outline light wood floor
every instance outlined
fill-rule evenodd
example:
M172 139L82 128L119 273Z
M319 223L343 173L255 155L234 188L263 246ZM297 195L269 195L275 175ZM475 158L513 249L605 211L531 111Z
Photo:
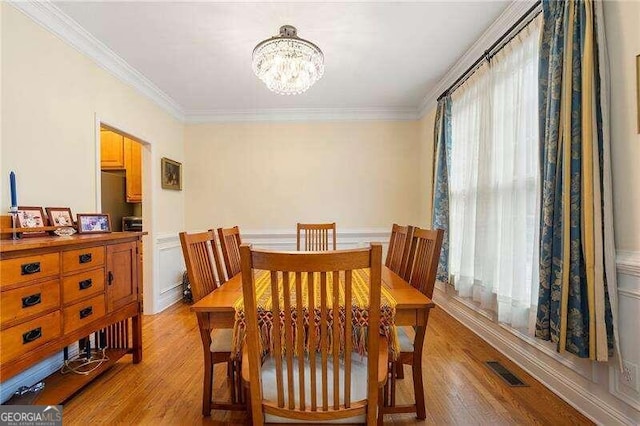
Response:
M440 309L436 308L430 316L423 357L424 384L427 407L427 420L419 423L412 414L385 417L385 423L407 425L411 424L466 425L546 424L550 425L591 424L587 419ZM143 363L132 365L127 356L66 404L63 412L65 425L96 424L149 424L168 425L221 424L246 424L246 413L213 412L211 419L201 417L202 367L202 348L195 316L186 305L178 304L155 316L145 316L143 324ZM487 360L500 360L531 387L510 388L483 364ZM400 382L398 399L400 403L412 400L412 382L409 370ZM220 396L224 391L225 368L219 365L216 369L216 391Z

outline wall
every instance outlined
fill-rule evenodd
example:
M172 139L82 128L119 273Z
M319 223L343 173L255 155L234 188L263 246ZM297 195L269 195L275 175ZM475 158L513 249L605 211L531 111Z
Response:
M614 199L616 234L616 244L618 249L628 251L640 251L640 191L635 183L640 182L640 170L637 166L637 161L640 157L640 137L637 126L636 69L636 55L640 55L640 1L620 1L618 2L605 2L604 10L605 14L606 34L611 66L611 138L613 169Z
M640 155L640 141L636 121L636 73L635 56L640 53L640 2L620 1L604 2L606 32L611 66L611 137L614 203L614 222L616 238L620 320L619 324L622 358L638 367L636 380L640 379L640 266L640 190L635 183L640 181L640 169L636 166ZM606 364L582 360L570 355L558 355L553 345L517 333L507 327L495 324L441 286L436 289L434 296L436 303L492 345L512 359L552 390L595 421L602 424L640 424L640 387L633 388L622 383L616 360ZM435 116L435 107L421 119L421 128L432 129ZM421 132L424 148L432 141L432 136Z
M418 127L416 121L396 122L362 121L354 122L258 123L202 124L187 125L185 131L186 183L186 222L189 229L206 229L210 227L239 225L244 233L291 232L297 222L337 222L338 231L357 230L388 231L393 223L417 223L419 219L419 206L422 195L418 184L420 169Z
M418 177L419 181L420 204L419 207L419 217L418 226L431 228L433 195L433 178L434 136L434 124L436 112L435 107L425 114L418 122L419 132L419 150L420 172Z
M155 268L161 245L156 241L184 228L184 192L160 190L160 158L165 156L183 162L183 125L153 103L24 15L5 1L1 5L1 56L2 114L0 160L0 209L6 213L9 207L8 172L13 169L17 174L19 204L39 206L69 206L74 213L98 211L97 198L96 129L96 117L148 143L144 153L145 228L151 233L145 240L145 312L153 312L161 308L163 301L160 296L162 286L169 287L180 277L178 271L164 270L162 274ZM34 382L60 361L59 355L2 385L2 400L18 385ZM175 238L170 251L173 257L181 255Z

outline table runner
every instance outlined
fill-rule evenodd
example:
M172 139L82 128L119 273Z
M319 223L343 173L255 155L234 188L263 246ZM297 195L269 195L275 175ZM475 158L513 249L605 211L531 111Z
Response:
M366 355L366 339L368 316L369 280L370 269L353 270L352 281L352 334L353 348L362 355ZM263 353L273 354L273 321L270 271L254 270L254 277L261 345ZM396 359L400 351L395 324L395 311L396 301L386 287L381 285L380 333L388 339L392 358ZM233 355L238 356L241 351L245 336L245 326L244 303L242 295L234 302L235 320L233 332ZM310 344L308 329L309 325L307 273L302 273L302 298L303 304L305 350L308 354ZM326 303L328 310L328 337L332 349L333 299L333 273L327 273ZM320 273L314 273L314 290L315 302L314 323L317 340L314 344L317 350L320 343L320 312L317 308L320 304ZM344 350L345 317L344 300L344 285L339 287L339 313L340 355ZM293 334L295 343L297 333L295 301L296 293L296 274L290 272L289 281ZM278 273L278 281L280 298L279 305L282 310L284 305L282 286L282 275ZM281 311L279 316L282 334L284 331L284 311ZM344 281L344 272L340 272L340 282ZM284 338L282 338L283 346L281 351L284 355Z

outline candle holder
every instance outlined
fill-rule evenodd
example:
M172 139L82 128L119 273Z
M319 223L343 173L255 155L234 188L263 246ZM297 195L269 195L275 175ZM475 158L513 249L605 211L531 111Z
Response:
M16 231L17 225L18 211L18 207L16 206L11 206L9 212L11 216L12 228L12 238L13 240L17 240L19 239L18 235Z

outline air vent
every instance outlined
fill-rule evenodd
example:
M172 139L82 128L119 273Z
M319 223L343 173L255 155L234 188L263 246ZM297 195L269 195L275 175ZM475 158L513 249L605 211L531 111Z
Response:
M509 386L516 387L524 387L528 386L515 375L511 372L503 365L497 361L487 361L486 363L489 368L493 371L506 382Z

